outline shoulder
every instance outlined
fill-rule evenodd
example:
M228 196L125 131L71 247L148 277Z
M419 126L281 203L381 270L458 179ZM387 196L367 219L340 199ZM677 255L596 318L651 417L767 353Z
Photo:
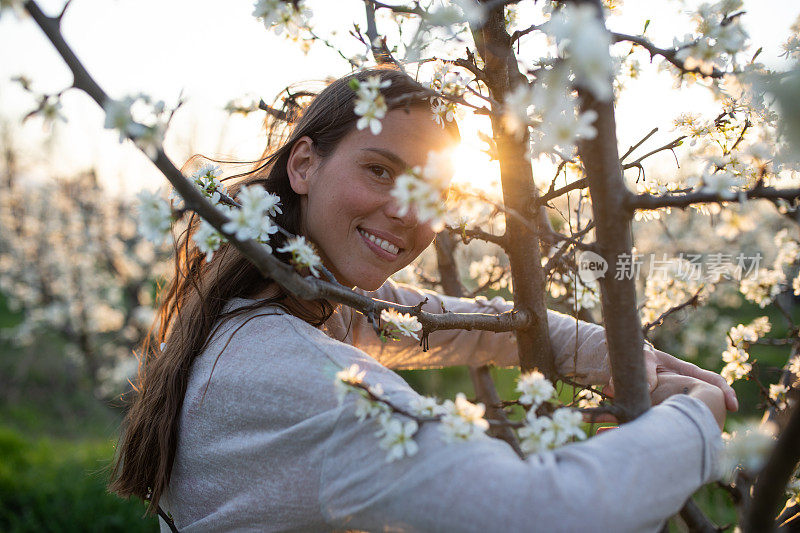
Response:
M301 390L305 395L314 390L320 397L335 398L334 384L336 373L354 364L383 379L405 383L398 375L381 365L373 358L361 350L332 338L319 329L279 308L267 306L245 312L226 321L217 329L207 347L193 363L190 388L200 392L209 381L209 389L225 390L227 394L241 394L258 396L279 394L291 397Z

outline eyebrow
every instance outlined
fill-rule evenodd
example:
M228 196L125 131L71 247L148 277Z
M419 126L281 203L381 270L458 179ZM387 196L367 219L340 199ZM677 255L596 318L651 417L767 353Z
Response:
M376 153L384 157L390 161L394 164L404 169L410 168L408 164L400 157L394 153L390 151L378 148L365 148L361 150L372 152Z

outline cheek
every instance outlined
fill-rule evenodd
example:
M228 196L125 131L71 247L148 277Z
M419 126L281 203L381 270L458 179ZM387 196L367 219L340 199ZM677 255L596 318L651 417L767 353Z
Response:
M434 239L436 234L427 223L418 228L417 241L417 248L416 252L415 257L422 253L431 243Z

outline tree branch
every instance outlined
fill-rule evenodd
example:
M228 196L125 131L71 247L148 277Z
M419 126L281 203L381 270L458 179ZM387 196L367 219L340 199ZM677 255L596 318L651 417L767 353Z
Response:
M442 232L438 234L435 240L435 246L437 254L437 260L442 286L445 294L460 297L464 296L464 289L459 280L457 265L454 254L456 243L450 235ZM491 418L503 422L508 422L508 418L502 408L497 406L501 400L491 377L489 366L483 365L477 368L469 367L469 373L477 396L486 407L486 418ZM507 426L501 425L490 427L490 434L508 443L520 458L525 458L514 430Z
M787 426L780 434L773 450L766 464L758 476L754 484L750 503L742 521L743 532L752 532L771 531L775 528L774 518L780 511L782 498L787 484L795 467L800 459L800 403L793 408Z
M662 195L640 194L629 193L623 203L623 208L629 211L637 209L656 209L666 207L686 208L694 204L709 203L741 202L742 196L747 199L765 199L772 200L783 199L789 201L794 201L800 198L800 188L778 188L759 186L736 193L722 194L714 192L697 191L679 195L667 193Z
M444 227L451 235L459 235L463 243L467 244L473 239L486 241L497 245L501 247L505 248L507 239L507 235L496 235L477 228L469 229L462 227L454 227L449 225Z
M676 58L677 52L680 50L673 48L659 48L644 37L612 32L611 35L614 43L627 41L645 48L650 53L651 59L656 55L660 55L680 70L685 73L695 74L712 78L720 78L727 74L714 66L710 73L703 72L699 67L687 68L684 62Z
M632 252L631 216L623 207L628 192L624 182L617 149L617 136L613 102L597 100L591 91L579 86L578 91L581 102L581 112L593 111L598 114L594 125L598 134L594 140L580 140L578 144L579 154L584 164L593 204L597 252L610 264L616 264L616 258ZM636 291L633 279L617 279L613 277L600 278L601 299L611 370L616 389L615 404L623 410L622 421L631 420L646 411L650 405L643 350L644 340L636 307ZM602 6L600 0L588 0L597 8L598 16L602 17Z

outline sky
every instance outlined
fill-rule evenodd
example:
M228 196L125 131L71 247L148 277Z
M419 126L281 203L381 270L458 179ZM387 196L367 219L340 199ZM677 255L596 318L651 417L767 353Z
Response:
M182 92L188 102L176 114L166 141L166 151L178 166L193 152L222 157L256 158L263 149L260 116L228 118L222 108L231 99L245 95L261 96L268 102L287 85L306 80L317 80L349 73L349 65L334 52L318 45L306 56L296 44L274 34L251 16L253 2L196 0L74 0L63 22L64 36L91 73L113 98L142 92L174 104ZM4 15L0 20L0 121L12 125L14 146L23 151L23 172L32 178L71 173L94 166L108 189L128 194L144 187L153 188L164 182L150 162L129 143L121 145L117 133L103 129L103 113L88 97L78 91L68 91L62 100L68 121L47 129L37 117L19 126L19 119L34 107L34 101L9 79L21 74L31 79L37 92L59 91L71 83L70 73L33 20ZM713 104L703 88L676 91L669 76L653 70L631 85L617 105L620 146L627 146L657 125L661 130L652 140L654 146L675 136L670 130L674 116L684 111L714 112ZM678 1L629 0L622 5L621 14L607 20L612 30L638 34L647 19L652 20L647 34L659 46L670 46L673 37L692 31ZM800 3L795 0L747 0L743 21L753 41L765 47L760 59L769 65L778 65L779 48L800 13ZM354 21L364 26L363 4L358 0L309 0L317 30L325 34L335 30L342 40ZM482 145L475 137L474 128L488 129L480 121L467 119L462 125L466 140L460 153L461 171L481 174L470 179L482 180L494 170L479 152ZM57 13L63 2L42 0L40 4L47 13ZM653 158L656 165L668 164L671 157ZM352 38L347 44L360 51Z

